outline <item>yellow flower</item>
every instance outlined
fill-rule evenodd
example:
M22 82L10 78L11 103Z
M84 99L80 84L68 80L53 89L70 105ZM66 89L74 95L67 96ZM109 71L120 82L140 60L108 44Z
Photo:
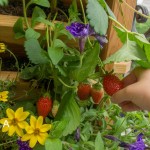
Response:
M4 92L0 92L0 101L1 101L5 102L9 100L7 100L8 96L8 93L10 92L6 91L2 91Z
M48 136L48 135L47 131L51 129L51 124L43 124L43 117L41 116L37 117L39 118L37 119L33 116L31 116L30 119L30 126L29 126L26 128L25 129L27 133L24 135L23 136L21 139L22 141L26 141L31 140L29 141L29 145L32 149L36 144L38 142L42 145L44 145L45 141Z
M28 117L29 113L30 112L23 112L23 107L19 108L18 108L15 113L12 109L8 108L6 111L6 115L7 113L8 118L4 118L0 120L0 123L3 124L2 131L3 132L8 132L8 135L11 136L16 132L18 136L19 134L20 138L23 134L23 130L21 129L24 129L27 125L28 127L28 123L25 121L24 120Z
M6 51L6 45L4 43L0 43L0 53L2 53Z

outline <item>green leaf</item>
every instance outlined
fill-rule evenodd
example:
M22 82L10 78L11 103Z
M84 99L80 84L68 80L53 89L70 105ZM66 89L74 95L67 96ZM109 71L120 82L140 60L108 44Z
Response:
M27 40L32 39L38 39L40 37L40 33L36 32L34 29L30 28L28 28L25 33L25 37Z
M142 49L133 41L128 40L119 50L106 59L103 63L106 64L113 62L129 61L132 60L146 60L146 56L143 50L144 49Z
M48 7L49 9L50 5L50 4L48 0L31 0L32 3L45 7Z
M15 38L17 39L21 38L25 36L25 32L23 26L23 18L21 17L19 18L18 19L15 23L13 27L13 30L15 34Z
M8 0L0 0L0 6L3 6L8 5Z
M98 132L98 133L95 140L95 150L105 150L104 145L104 143L101 136L100 132Z
M45 146L45 150L62 150L62 144L61 140L56 138L57 139L52 139L48 138L47 140L46 138Z
M38 143L38 145L37 143L33 149L34 150L45 150L45 146L42 145Z
M136 61L137 64L144 68L148 68L146 69L150 68L150 62L141 60L142 61Z
M34 22L37 23L43 23L43 24L51 26L53 28L54 28L54 24L51 22L47 20L42 17L38 17L34 19Z
M62 135L64 130L65 129L68 122L68 120L64 119L65 120L57 121L56 123L56 121L52 124L52 128L50 134L50 138L61 138Z
M81 117L80 112L79 106L77 104L74 98L73 92L71 91L70 91L66 93L63 98L60 105L58 112L56 116L56 120L62 120L67 119L69 121L67 125L66 126L66 127L63 132L63 136L65 136L72 133L75 129L79 126Z
M37 64L44 64L49 62L48 56L47 58L45 54L44 56L44 52L46 52L41 48L39 43L38 40L34 39L30 39L26 41L25 40L25 44L24 47L25 45L25 50L28 57L30 59L32 63Z
M99 0L100 4L103 6L106 11L112 18L116 19L116 17L110 8L105 1L106 0Z
M54 42L54 43L53 47L64 48L64 50L67 46L63 41L59 39L55 39Z
M87 15L89 19L90 25L93 26L96 32L102 35L105 35L107 31L108 27L108 17L104 9L97 0L88 0L87 9Z
M33 11L31 21L31 27L34 27L36 23L35 19L36 21L36 18L41 17L45 19L46 18L46 14L45 13L41 8L36 6Z
M60 48L49 47L48 50L48 54L51 59L53 64L56 65L57 65L59 61L63 58L64 55L63 50L64 49Z
M93 49L88 50L85 56L84 57L82 65L80 68L78 68L75 70L71 72L71 76L76 80L80 82L84 80L90 75L94 73L96 65L97 65L99 59L99 55L100 51L99 43L97 43L93 48Z

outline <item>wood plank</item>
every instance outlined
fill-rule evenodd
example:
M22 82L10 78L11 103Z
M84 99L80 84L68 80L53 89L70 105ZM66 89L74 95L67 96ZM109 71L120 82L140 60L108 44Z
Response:
M12 50L12 51L15 55L20 57L24 57L25 55L24 46L23 48L24 41L25 39L23 38L19 39L15 39L14 36L13 27L15 23L19 17L17 16L4 15L0 15L0 42L4 42L8 47L8 48ZM66 44L72 47L76 47L79 45L73 40L67 40L65 36L62 36L61 38L65 43L66 41ZM39 24L35 26L35 30L36 30L42 34L45 29L45 25L41 23L39 23ZM0 56L5 57L9 56L9 54L3 54ZM55 21L54 23L58 22L59 21ZM29 20L30 22L30 19ZM65 22L64 23L65 25Z
M111 0L106 0L107 3L111 9L114 13L118 21L129 30L133 29L132 28L133 19L134 15L134 12L125 5L124 3L120 4L119 1L120 0L116 0L110 1ZM117 51L121 48L123 44L122 43L118 37L116 32L113 27L113 26L117 24L113 23L115 22L109 21L109 26L107 34L109 42L105 46L103 52L101 56L103 60L104 60L111 55ZM111 71L112 69L116 70L115 73L120 73L120 71L119 70L122 70L121 73L124 69L125 71L125 73L130 70L129 66L131 66L130 62L123 62L123 65L121 62L119 66L120 69L116 69L119 64L112 64L106 65L106 69L107 71ZM127 3L134 8L135 8L136 4L136 0L126 0ZM121 68L122 66L122 69Z

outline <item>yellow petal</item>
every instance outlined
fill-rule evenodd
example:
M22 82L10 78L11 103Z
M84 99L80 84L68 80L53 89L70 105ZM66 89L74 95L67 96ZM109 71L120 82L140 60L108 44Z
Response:
M4 92L0 92L1 93L3 94L1 95L8 95L9 92L7 91L2 91Z
M17 126L15 126L15 128L17 135L19 135L21 138L23 136L23 132L22 129Z
M48 134L46 133L42 134L39 134L37 137L38 142L42 145L46 144L45 143L45 141L48 136Z
M25 121L21 121L17 123L20 128L25 129L28 125L29 124Z
M15 113L15 119L16 117L19 121L19 119L22 115L23 111L23 107L21 107L17 109Z
M36 128L39 128L39 130L42 125L43 123L43 117L41 116L39 116L36 122Z
M37 136L32 135L31 140L30 138L29 146L32 148L36 145L37 141Z
M9 130L9 126L5 126L2 128L2 132L7 132Z
M14 117L15 119L15 114L13 110L9 108L8 107L6 111L8 118L12 120Z
M8 135L11 136L13 135L16 130L15 126L11 125L9 128Z
M27 112L23 112L19 117L18 115L18 121L23 121L27 118L30 113L26 111Z
M33 127L29 126L26 128L26 132L29 134L35 133L34 132L34 131Z
M36 126L36 118L33 116L31 116L30 118L30 122L31 128L32 126L35 130Z
M4 119L0 119L0 123L3 124L6 122L4 121L8 121L8 118L2 118Z
M22 136L21 140L24 141L28 141L30 138L31 140L32 134L26 134Z
M40 131L41 132L46 132L51 129L52 125L50 124L45 124L41 126Z

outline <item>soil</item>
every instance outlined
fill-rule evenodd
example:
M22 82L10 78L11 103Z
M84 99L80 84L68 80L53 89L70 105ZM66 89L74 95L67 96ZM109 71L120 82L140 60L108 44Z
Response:
M0 6L0 14L7 15L19 16L23 16L23 10L22 1L20 0L9 0L9 2L7 6ZM64 6L62 1L58 0L58 2L57 7L62 10L62 11L68 15L68 8L67 10L66 6ZM66 17L62 14L59 12L56 19L62 21L66 21ZM28 8L27 16L30 17L32 16L33 9L35 6L36 5L31 5L33 6L30 6L29 10ZM50 13L51 13L51 9L49 8L41 7L47 15ZM51 16L54 16L55 12L54 13L53 12Z

